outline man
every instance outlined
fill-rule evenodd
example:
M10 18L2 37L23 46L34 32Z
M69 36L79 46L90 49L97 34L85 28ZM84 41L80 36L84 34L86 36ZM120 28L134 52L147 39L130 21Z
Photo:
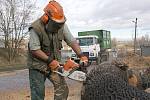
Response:
M80 59L80 61L85 63L86 65L88 60L86 56L83 55L80 48L78 44L74 38L71 34L66 24L65 23L66 19L64 15L63 10L59 3L55 1L50 1L48 5L44 8L44 15L39 19L32 23L31 27L29 27L30 34L29 45L29 55L28 59L29 73L30 84L31 92L31 99L34 100L44 100L45 92L45 85L44 85L46 78L50 80L53 83L54 87L54 100L67 100L68 94L68 88L64 78L56 73L52 72L57 70L60 65L59 64L61 57L62 40L63 40L73 49Z

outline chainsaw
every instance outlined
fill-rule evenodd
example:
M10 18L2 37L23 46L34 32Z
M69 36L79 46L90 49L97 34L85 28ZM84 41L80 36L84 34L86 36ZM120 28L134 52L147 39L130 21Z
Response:
M74 61L69 59L65 64L61 64L61 66L59 66L57 71L52 71L64 77L66 77L73 80L80 81L81 81L81 82L86 80L86 73L83 69L82 71L83 67L82 69L83 65L84 64L80 64L80 65L75 62Z

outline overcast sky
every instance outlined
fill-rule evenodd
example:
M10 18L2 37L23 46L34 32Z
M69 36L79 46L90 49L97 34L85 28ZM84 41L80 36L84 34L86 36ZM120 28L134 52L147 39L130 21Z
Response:
M77 32L80 31L90 30L101 29L110 30L112 34L112 37L115 37L121 39L132 39L134 35L134 25L136 24L131 21L135 21L136 16L138 19L138 29L137 33L138 37L139 37L145 34L150 34L150 0L55 0L57 1L62 5L64 9L65 15L67 18L67 23L70 29L70 30L74 36L77 36ZM40 16L43 12L42 10L49 0L38 0L38 2L37 3L40 8L40 9L37 15Z

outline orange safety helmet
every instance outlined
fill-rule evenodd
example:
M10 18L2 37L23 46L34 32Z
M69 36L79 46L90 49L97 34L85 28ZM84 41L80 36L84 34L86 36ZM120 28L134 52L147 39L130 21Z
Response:
M66 21L63 10L62 6L57 2L53 0L54 1L50 1L49 3L44 9L45 14L42 16L43 21L46 23L48 22L48 18L50 18L54 21L58 23L64 23Z

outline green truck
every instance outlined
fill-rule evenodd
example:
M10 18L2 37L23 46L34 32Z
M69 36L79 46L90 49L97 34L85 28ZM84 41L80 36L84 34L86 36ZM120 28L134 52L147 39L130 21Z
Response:
M108 50L109 49L111 49L111 35L110 31L104 30L91 30L93 31L88 31L78 32L78 37L76 38L80 46L83 53L88 57L90 62L95 61L99 64L100 63L104 61L108 60L109 55ZM75 53L73 51L72 53L72 57L74 60L78 60L78 59Z

